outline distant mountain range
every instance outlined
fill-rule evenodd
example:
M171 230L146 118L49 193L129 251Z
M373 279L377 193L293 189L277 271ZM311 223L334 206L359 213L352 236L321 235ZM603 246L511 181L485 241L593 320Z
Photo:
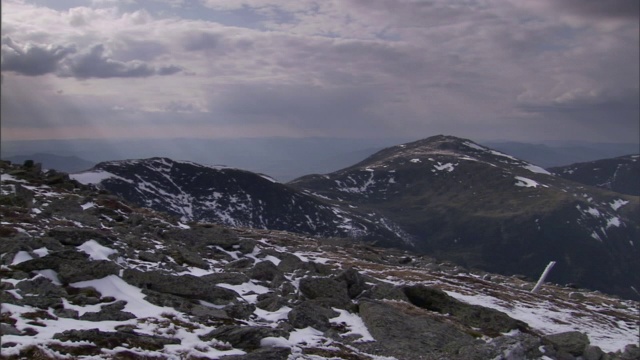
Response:
M298 177L313 173L328 173L347 167L387 147L416 140L407 138L362 139L346 138L299 138L269 137L263 138L216 139L136 139L106 140L102 139L80 140L4 141L0 142L2 158L27 155L34 154L54 154L62 156L76 156L95 163L106 161L160 157L187 160L202 164L216 165L223 164L255 172L267 174L282 182L290 181ZM639 144L575 143L554 143L536 144L517 142L481 142L480 144L503 152L543 167L559 166L638 153ZM63 167L53 167L63 171Z
M160 158L100 163L90 171L71 176L82 183L92 183L139 205L174 214L186 221L218 222L230 225L292 231L312 235L357 237L390 247L396 247L428 254L466 266L506 274L521 274L535 279L550 260L558 261L550 280L561 283L572 283L629 297L636 296L629 287L640 284L639 246L640 224L640 202L638 197L614 193L554 176L542 168L507 154L483 146L468 140L447 136L438 136L384 149L355 165L326 175L308 175L284 185L260 175L236 169L212 167Z
M640 155L636 154L609 159L605 159L589 162L573 164L568 166L549 168L553 173L566 179L601 188L625 194L640 196Z
M40 163L44 169L56 169L54 170L70 173L77 172L89 169L93 167L96 163L74 156L64 156L42 153L31 154L26 156L22 155L10 156L2 159L17 164L21 164L28 160L32 160L37 163Z

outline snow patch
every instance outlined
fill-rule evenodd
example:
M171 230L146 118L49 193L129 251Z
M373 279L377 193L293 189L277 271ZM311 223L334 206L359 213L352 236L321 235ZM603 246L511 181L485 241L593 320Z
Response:
M24 251L19 251L14 257L13 261L12 261L11 265L16 265L29 260L32 260L33 258L28 252Z
M356 335L360 335L362 337L355 342L364 342L375 341L360 316L351 313L345 310L334 308L332 309L340 314L338 317L332 318L330 320L331 323L338 324L344 324L350 330L340 336Z
M89 255L92 260L110 260L109 257L111 255L117 253L117 251L113 249L103 246L94 240L90 240L77 247L77 249Z
M616 211L621 207L629 203L629 201L624 200L620 199L616 199L611 203L609 204L614 211Z
M514 185L522 187L531 187L535 188L539 186L540 185L539 183L535 181L524 177L516 176L515 179L519 181Z
M548 175L552 175L551 173L544 169L538 166L530 164L527 165L522 167L534 173L544 174Z

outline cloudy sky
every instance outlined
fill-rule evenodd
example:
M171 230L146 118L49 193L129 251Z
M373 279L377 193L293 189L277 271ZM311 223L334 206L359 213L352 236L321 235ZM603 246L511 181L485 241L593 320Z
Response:
M2 0L2 140L22 139L176 137L399 137L420 138L443 133L479 140L514 140L521 141L566 140L637 142L639 135L639 2L635 0L185 0Z

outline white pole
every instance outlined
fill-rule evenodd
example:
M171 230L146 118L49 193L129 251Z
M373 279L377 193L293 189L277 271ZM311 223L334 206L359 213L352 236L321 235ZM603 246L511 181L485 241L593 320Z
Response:
M536 293L542 285L551 270L556 263L555 261L551 261L547 266L534 287L531 291L531 293Z

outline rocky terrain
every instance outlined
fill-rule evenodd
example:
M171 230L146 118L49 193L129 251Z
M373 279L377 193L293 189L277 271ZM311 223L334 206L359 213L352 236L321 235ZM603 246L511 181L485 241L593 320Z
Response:
M41 173L37 166L18 166L2 163L0 244L2 359L78 359L356 359L639 359L638 339L638 303L582 289L546 284L539 293L531 293L532 284L521 279L472 270L406 251L380 248L351 239L311 237L280 231L228 227L206 223L184 222L179 218L135 206L113 195L83 185L58 172Z
M636 154L608 159L603 159L590 162L578 163L566 166L549 168L549 171L563 178L584 184L630 195L640 196L640 155Z

